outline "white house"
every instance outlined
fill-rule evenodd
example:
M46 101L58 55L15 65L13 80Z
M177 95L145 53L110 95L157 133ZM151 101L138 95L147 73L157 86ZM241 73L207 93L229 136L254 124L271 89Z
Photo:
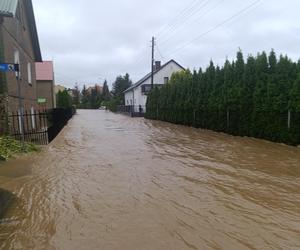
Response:
M128 89L124 91L125 97L125 106L134 106L134 111L137 112L141 111L145 111L147 99L148 94L151 89L151 72L148 74ZM156 61L155 64L153 78L154 79L153 83L157 86L161 86L169 81L173 73L180 71L185 70L183 67L174 60L171 60L163 65L162 66L160 61Z

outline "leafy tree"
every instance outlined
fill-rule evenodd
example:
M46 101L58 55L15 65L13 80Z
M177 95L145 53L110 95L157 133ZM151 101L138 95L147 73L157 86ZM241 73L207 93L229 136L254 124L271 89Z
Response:
M125 76L118 76L113 84L113 88L112 92L114 99L116 99L120 105L124 105L125 103L124 95L124 91L129 88L132 84L132 81L131 81L128 73L126 73Z
M57 107L60 108L68 108L72 107L72 99L67 90L62 90L64 91L59 91L57 94L56 101L57 99Z

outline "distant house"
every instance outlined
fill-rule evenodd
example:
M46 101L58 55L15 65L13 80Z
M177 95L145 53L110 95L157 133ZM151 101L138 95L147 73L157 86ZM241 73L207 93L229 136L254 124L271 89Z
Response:
M53 62L51 61L45 61L41 63L36 63L36 70L37 92L37 98L39 106L40 106L47 109L51 109L55 108L56 104L55 97L54 73L53 66Z
M124 91L125 97L125 106L134 107L134 112L140 112L140 111L144 112L146 107L147 97L151 89L151 73L149 73L128 89ZM174 60L171 60L163 65L162 66L160 61L156 61L154 71L153 77L155 86L161 86L169 81L173 73L180 71L185 70L183 67Z
M0 0L0 63L12 63L20 65L20 76L18 81L14 72L0 73L0 94L2 97L2 103L8 112L19 111L19 99L22 103L23 109L28 110L34 110L37 106L37 91L35 67L35 62L42 62L42 58L39 43L35 20L32 3L32 0ZM20 85L20 97L18 89ZM3 99L6 102L3 104Z
M96 90L97 93L102 93L103 91L103 87L99 85L95 84L97 85L87 88L87 92L90 96L92 93L92 91Z
M55 86L55 95L58 94L59 91L61 91L61 92L67 89L67 88L61 85L62 84L58 84L56 85Z

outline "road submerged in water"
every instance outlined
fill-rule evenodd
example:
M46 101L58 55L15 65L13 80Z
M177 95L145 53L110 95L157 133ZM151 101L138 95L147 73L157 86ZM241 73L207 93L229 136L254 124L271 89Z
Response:
M0 249L44 249L57 250L90 249L127 250L240 249L300 249L300 149L250 138L233 137L228 135L155 121L136 119L103 111L79 111L77 115L73 118L58 137L39 154L28 156L0 165L0 188L8 191L16 197L15 201L0 221Z

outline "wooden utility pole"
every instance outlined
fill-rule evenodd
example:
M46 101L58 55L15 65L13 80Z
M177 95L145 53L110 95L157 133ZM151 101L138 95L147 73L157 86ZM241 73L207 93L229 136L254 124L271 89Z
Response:
M152 51L151 66L151 89L153 89L154 85L154 51L155 43L155 39L156 38L152 37Z

